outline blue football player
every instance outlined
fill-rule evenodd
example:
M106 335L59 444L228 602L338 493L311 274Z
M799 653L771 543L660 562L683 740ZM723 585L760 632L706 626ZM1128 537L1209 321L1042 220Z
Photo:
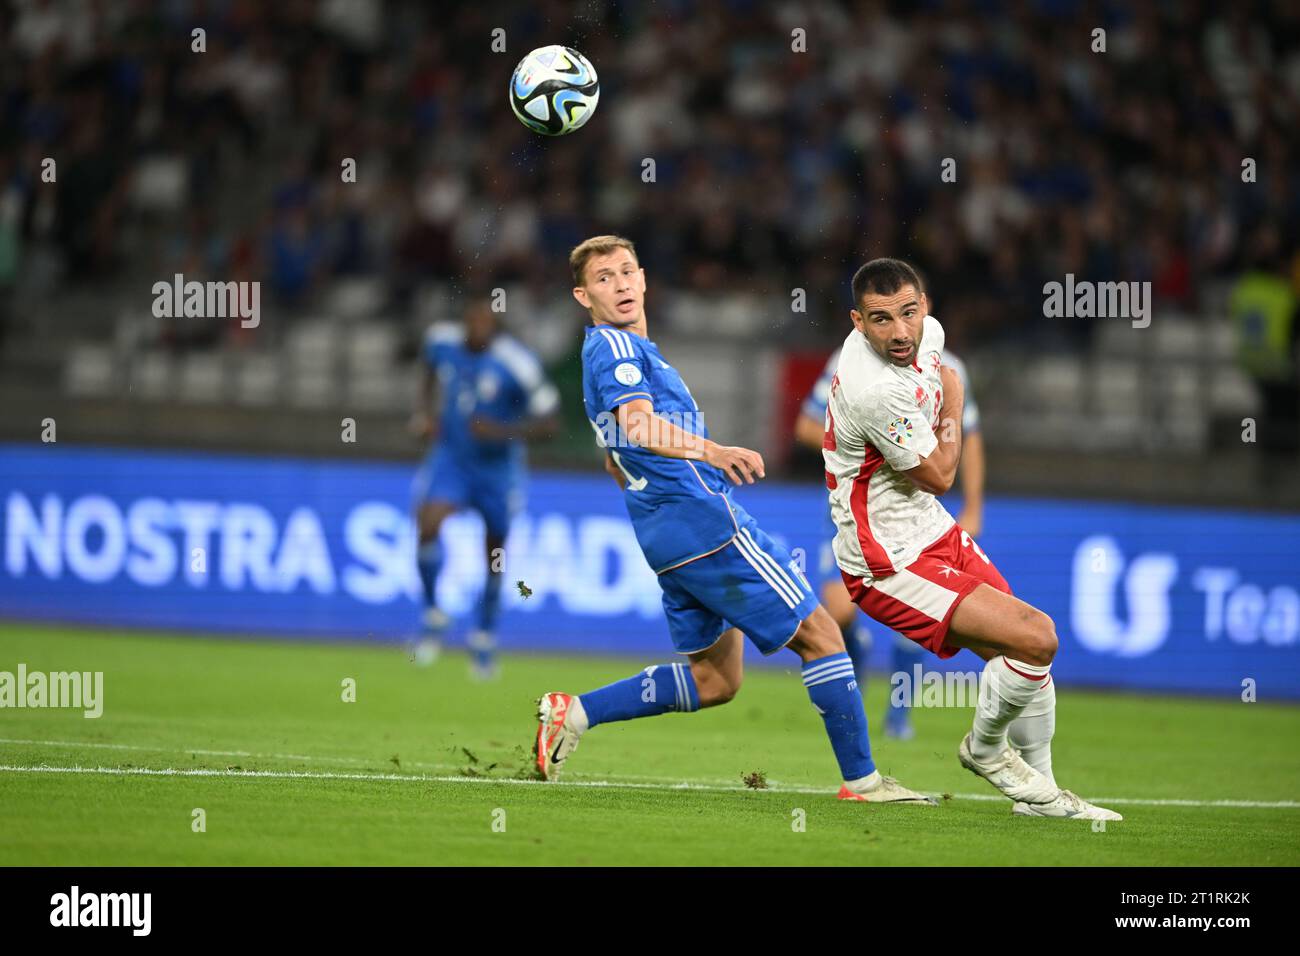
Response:
M436 658L450 618L437 605L436 588L443 561L440 532L443 521L454 512L468 508L478 512L484 521L487 558L486 584L478 602L475 627L468 637L473 676L485 679L496 676L495 629L500 610L504 545L512 518L522 506L526 473L525 440L549 437L557 428L558 392L545 376L540 362L525 346L499 329L497 316L484 301L474 301L466 310L463 324L436 323L429 328L423 344L420 404L410 423L414 433L432 444L412 488L419 537L418 562L424 601L422 634L416 648L417 660L428 665ZM438 415L433 415L435 385L438 391Z
M942 355L943 364L953 367L966 387L962 418L963 444L959 475L962 486L963 508L957 522L973 536L978 535L982 527L985 456L978 409L964 363L946 349ZM861 682L865 683L867 654L870 646L870 633L858 620L859 608L853 602L843 582L831 548L831 540L837 532L828 510L819 573L822 579L821 600L844 634L847 648ZM795 425L795 437L799 442L820 453L823 445L828 397L840 356L837 349L829 358L822 373L804 402ZM914 687L914 667L922 662L924 650L900 635L894 634L890 649L890 674L907 674L909 682L903 686ZM896 700L892 688L884 725L886 736L909 740L914 735L908 702Z
M600 443L606 450L606 469L621 488L637 538L650 567L658 574L670 638L686 662L654 665L622 681L579 695L550 692L540 698L535 762L541 776L552 780L588 730L600 724L724 704L735 696L742 681L743 634L767 655L788 647L801 658L803 680L815 709L822 717L842 778L840 800L934 804L933 800L882 775L873 763L861 693L838 626L819 604L798 565L731 496L731 486L764 478L764 462L756 451L713 443L685 382L648 338L644 307L645 277L631 242L615 235L584 240L570 255L575 298L592 316L582 352L584 404Z

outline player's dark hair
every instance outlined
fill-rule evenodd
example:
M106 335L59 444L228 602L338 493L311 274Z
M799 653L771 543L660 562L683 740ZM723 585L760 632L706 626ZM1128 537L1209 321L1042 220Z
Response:
M852 280L852 292L855 306L860 305L863 296L868 293L883 295L891 295L897 292L904 286L910 284L920 293L925 290L922 281L916 270L905 261L891 258L878 258L868 262L858 269Z

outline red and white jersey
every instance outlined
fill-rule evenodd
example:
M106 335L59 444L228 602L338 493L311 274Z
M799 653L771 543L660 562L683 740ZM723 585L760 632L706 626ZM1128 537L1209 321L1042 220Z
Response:
M823 450L832 517L838 529L832 546L840 569L856 578L877 579L897 573L952 527L955 521L933 495L920 489L901 473L916 466L936 449L938 421L942 400L940 369L945 334L937 319L926 315L915 364L902 369L879 356L855 328L845 340L830 391Z

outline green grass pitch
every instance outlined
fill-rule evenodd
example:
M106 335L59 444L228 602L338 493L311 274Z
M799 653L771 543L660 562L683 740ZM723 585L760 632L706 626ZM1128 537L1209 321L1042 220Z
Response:
M806 698L792 654L784 667L751 670L738 698L724 708L599 727L587 735L559 784L527 782L536 696L547 690L582 691L629 674L650 661L505 655L502 680L485 686L469 682L464 657L448 653L432 669L419 669L394 647L254 642L9 624L0 626L0 671L104 671L104 714L95 720L70 710L0 709L0 865L492 865L985 865L1300 865L1300 707L1060 689L1055 755L1058 779L1085 797L1100 798L1126 816L1098 833L1086 822L1012 818L1010 804L956 763L955 748L971 720L970 709L919 709L914 741L873 740L878 765L915 788L951 796L935 808L840 803L832 797L839 780L818 719ZM886 685L878 680L867 690L868 712L878 728ZM745 789L741 775L762 770L769 789ZM356 702L343 701L344 679L356 680ZM204 810L206 830L194 832L195 809Z

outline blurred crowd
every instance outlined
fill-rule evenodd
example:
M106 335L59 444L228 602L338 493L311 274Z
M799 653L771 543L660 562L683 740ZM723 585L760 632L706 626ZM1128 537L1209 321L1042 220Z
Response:
M1205 279L1233 279L1266 233L1274 267L1294 283L1300 259L1300 3L1190 1L1096 4L1057 0L942 2L628 2L426 3L371 0L19 0L0 11L0 290L24 281L27 251L49 249L60 285L111 281L153 232L161 236L149 275L262 280L279 304L302 306L334 277L379 276L399 311L426 280L516 282L545 294L564 294L567 249L592 232L622 232L637 241L653 284L707 292L809 292L809 342L825 341L842 320L852 268L874 254L910 255L926 272L940 316L953 316L954 344L1087 331L1089 324L1042 321L1042 283L1065 277L1152 281L1158 305L1195 308ZM527 132L509 111L505 89L512 68L526 50L558 41L582 50L601 74L601 105L589 126L562 141ZM58 158L57 184L41 183L41 159ZM342 159L356 160L357 182L341 182ZM495 29L503 29L506 53L491 51ZM194 52L194 28L204 30L204 52Z

